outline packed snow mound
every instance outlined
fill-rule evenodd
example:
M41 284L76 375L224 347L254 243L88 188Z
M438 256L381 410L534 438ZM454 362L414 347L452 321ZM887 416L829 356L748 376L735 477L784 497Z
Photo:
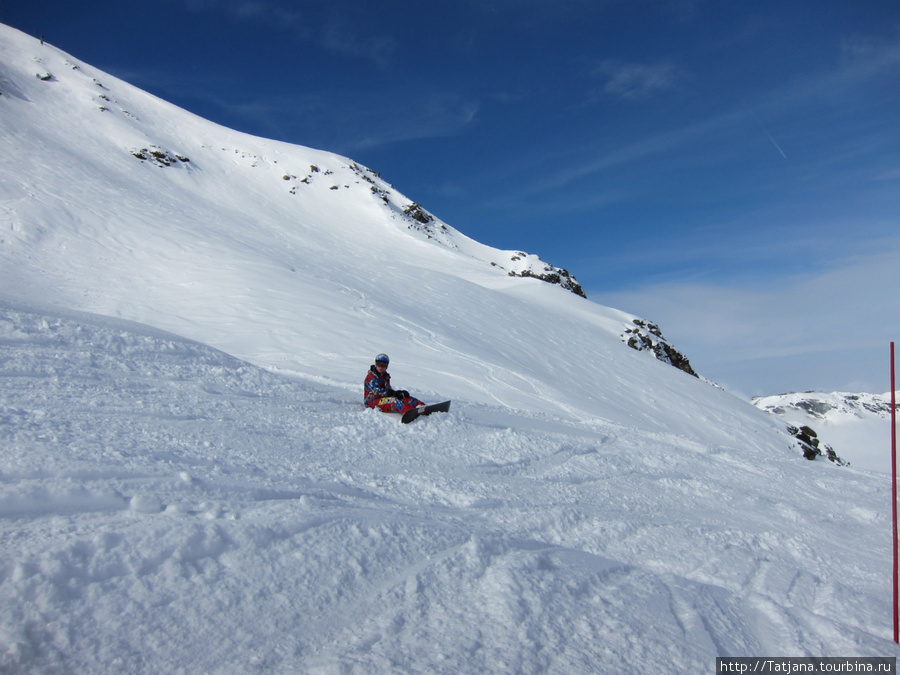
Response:
M826 393L814 392L803 392L753 398L753 402L758 408L777 415L792 425L812 427L820 438L854 466L889 473L891 468L891 439L890 435L891 393L879 394L839 392Z
M506 672L710 672L717 656L898 656L900 651L891 641L889 553L890 490L888 478L771 450L783 437L761 423L769 417L737 401L727 415L730 432L720 442L609 421L589 421L455 400L451 412L404 425L395 417L362 408L357 396L341 388L269 372L198 343L123 320L0 303L0 653L0 671L7 672ZM660 417L677 416L663 405Z
M130 319L195 339L267 368L301 373L343 386L355 385L374 355L383 351L419 377L415 383L448 397L477 394L482 402L541 410L568 408L579 414L597 415L589 402L598 382L633 379L633 373L617 373L622 334L636 317L585 300L574 277L532 255L486 247L447 225L398 191L374 171L336 154L249 136L205 121L11 28L0 26L0 135L5 155L0 167L0 286L4 297ZM526 345L521 334L535 334Z

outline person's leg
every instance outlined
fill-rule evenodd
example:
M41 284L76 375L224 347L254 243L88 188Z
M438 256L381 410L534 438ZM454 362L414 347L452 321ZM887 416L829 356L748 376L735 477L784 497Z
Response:
M398 401L399 409L396 411L404 413L414 408L426 405L424 403L416 398L410 396Z

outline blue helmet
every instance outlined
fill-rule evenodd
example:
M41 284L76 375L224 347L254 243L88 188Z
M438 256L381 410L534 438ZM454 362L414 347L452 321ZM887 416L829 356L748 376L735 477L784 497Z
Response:
M390 360L388 356L383 353L381 353L376 356L375 361L377 363L382 362L386 364L389 364Z

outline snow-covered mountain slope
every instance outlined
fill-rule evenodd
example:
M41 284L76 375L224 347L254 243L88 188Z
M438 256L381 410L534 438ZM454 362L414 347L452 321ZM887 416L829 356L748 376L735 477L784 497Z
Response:
M831 393L805 392L754 398L753 403L759 408L778 415L791 424L798 426L806 425L814 429L822 441L830 446L844 459L861 468L888 473L891 469L891 436L890 419L891 397L890 392L881 395L862 393L835 392Z
M132 319L199 340L265 367L299 373L356 390L375 353L390 353L399 384L424 393L537 410L567 410L583 417L627 415L643 407L642 387L621 386L623 382L680 381L680 373L662 375L649 354L633 354L622 346L636 317L592 303L556 285L529 278L553 273L537 257L485 247L434 218L368 169L329 153L248 136L204 121L12 29L3 26L0 44L0 140L4 149L0 203L0 286L5 297Z
M366 168L332 154L248 136L211 124L11 29L0 27L0 531L0 669L25 672L84 671L87 663L111 671L280 672L566 672L710 669L715 655L900 655L889 641L889 489L884 475L804 460L781 420L654 358L661 351L650 324L533 277L547 272L537 258L485 247L441 222ZM427 400L454 398L453 411L408 426L362 407L362 379L375 353L389 352L394 383ZM641 353L624 345L632 337L648 349Z
M362 406L344 389L268 372L197 343L108 317L47 313L0 303L0 671L7 673L313 672L554 673L714 672L716 656L900 656L891 640L889 478L773 450L771 433L759 428L761 413L735 399L727 421L733 439L720 445L622 423L464 404L408 426Z

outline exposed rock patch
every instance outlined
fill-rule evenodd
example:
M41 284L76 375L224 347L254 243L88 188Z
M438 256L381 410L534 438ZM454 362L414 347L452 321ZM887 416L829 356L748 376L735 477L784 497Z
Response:
M699 377L692 367L687 357L675 348L664 338L658 325L639 319L633 319L634 327L627 327L621 337L629 347L639 351L651 351L658 359L675 367L695 377Z
M789 426L788 431L796 440L805 458L809 460L814 460L821 456L824 456L831 461L840 466L847 466L850 464L841 459L833 449L828 445L820 442L818 438L817 432L808 426L794 427L796 426Z
M132 149L131 154L142 161L146 161L154 164L160 167L167 167L180 164L187 164L191 160L185 156L174 153L154 145L152 145L148 148Z

